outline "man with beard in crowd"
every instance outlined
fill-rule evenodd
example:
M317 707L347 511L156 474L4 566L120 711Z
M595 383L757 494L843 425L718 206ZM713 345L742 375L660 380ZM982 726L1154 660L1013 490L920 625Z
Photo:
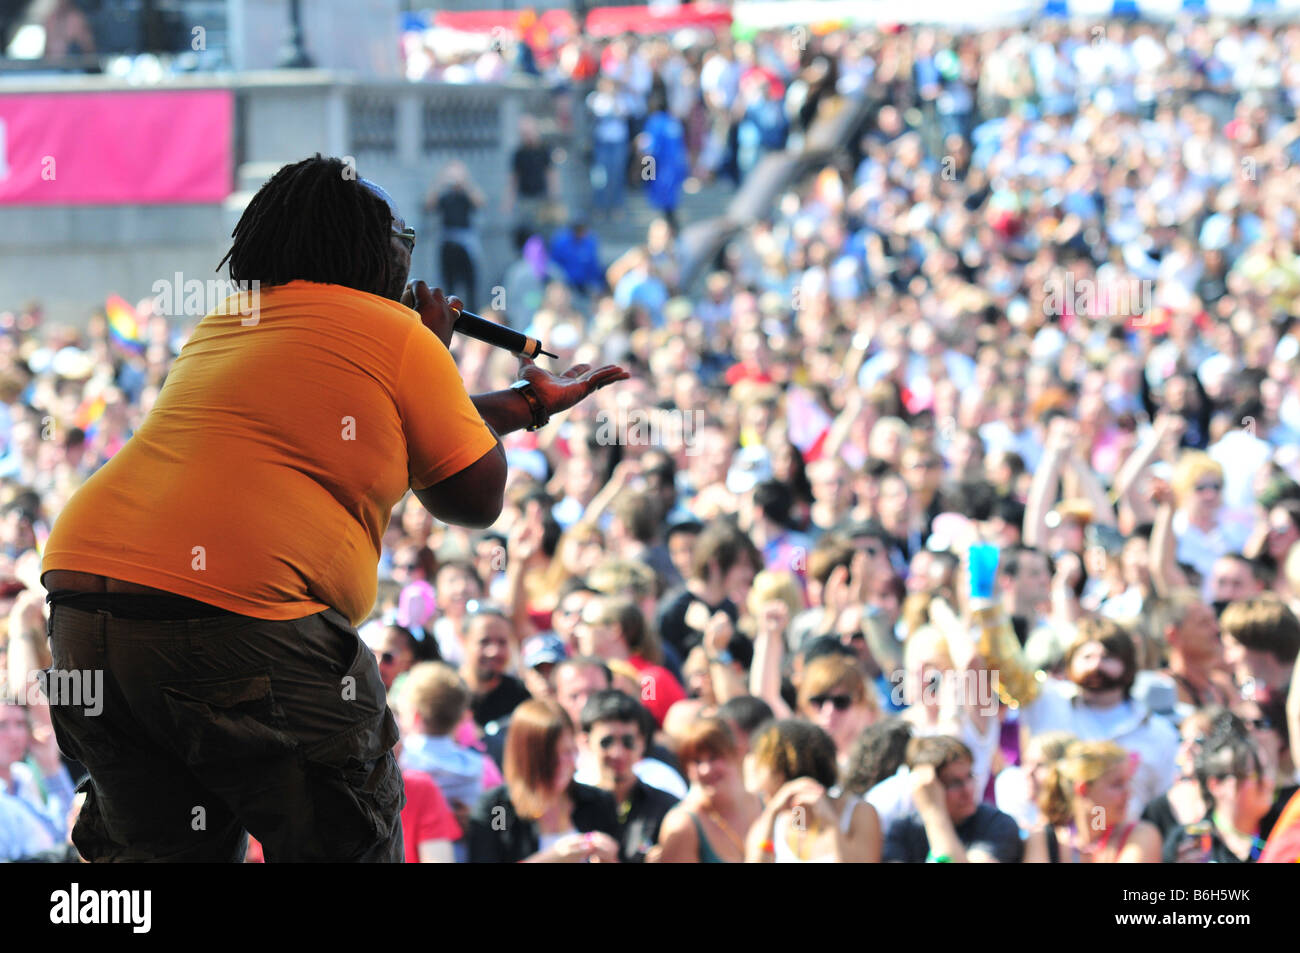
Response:
M1065 732L1080 740L1110 740L1127 749L1136 759L1130 806L1131 816L1138 816L1148 801L1167 790L1176 777L1177 732L1167 720L1151 713L1131 694L1138 670L1135 644L1131 636L1116 622L1092 614L1079 620L1076 636L1065 656L1066 679L1016 676L1025 672L1024 662L1005 650L1011 640L982 638L980 649L990 668L1001 672L1001 684L1019 695L1022 743L1045 732Z

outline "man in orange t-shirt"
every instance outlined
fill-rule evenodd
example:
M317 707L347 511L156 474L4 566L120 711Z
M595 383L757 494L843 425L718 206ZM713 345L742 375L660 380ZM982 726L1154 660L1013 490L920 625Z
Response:
M387 194L339 160L317 157L282 168L255 196L237 225L229 258L231 280L248 290L208 313L180 353L151 412L131 441L75 493L54 525L43 555L42 580L49 593L54 671L104 673L102 711L51 699L59 746L90 771L87 799L72 837L87 860L240 860L248 832L261 842L268 860L403 860L402 778L391 750L398 737L375 660L354 629L375 603L381 540L393 506L409 489L433 515L446 522L481 528L495 522L502 508L507 465L498 434L533 427L627 374L617 367L576 367L557 377L525 361L519 382L506 391L470 397L448 350L456 315L447 299L421 282L407 286L414 240Z

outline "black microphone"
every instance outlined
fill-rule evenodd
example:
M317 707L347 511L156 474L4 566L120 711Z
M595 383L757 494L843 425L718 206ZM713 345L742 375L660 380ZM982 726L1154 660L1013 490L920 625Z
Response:
M539 354L554 358L559 357L543 349L539 341L505 326L489 321L474 313L453 307L451 309L459 315L453 327L454 331L476 339L518 355L534 358Z

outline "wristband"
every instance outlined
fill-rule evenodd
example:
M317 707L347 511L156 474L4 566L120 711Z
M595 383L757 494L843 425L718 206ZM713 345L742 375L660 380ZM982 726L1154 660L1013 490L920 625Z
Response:
M764 853L774 854L775 852L773 840L764 840L759 845L759 850Z
M932 852L928 852L926 862L941 863L951 863L951 858L947 855L942 854L940 855L936 855Z
M549 422L549 415L543 405L535 387L532 383L526 380L520 380L513 383L510 389L514 390L523 396L528 404L531 416L531 425L526 428L530 431L536 431Z

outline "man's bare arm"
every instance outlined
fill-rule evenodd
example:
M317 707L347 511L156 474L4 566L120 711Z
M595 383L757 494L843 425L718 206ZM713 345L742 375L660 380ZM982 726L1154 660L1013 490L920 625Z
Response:
M474 463L430 487L414 491L416 497L428 512L443 522L477 529L486 528L496 521L503 507L507 468L504 449L498 439L495 446Z

